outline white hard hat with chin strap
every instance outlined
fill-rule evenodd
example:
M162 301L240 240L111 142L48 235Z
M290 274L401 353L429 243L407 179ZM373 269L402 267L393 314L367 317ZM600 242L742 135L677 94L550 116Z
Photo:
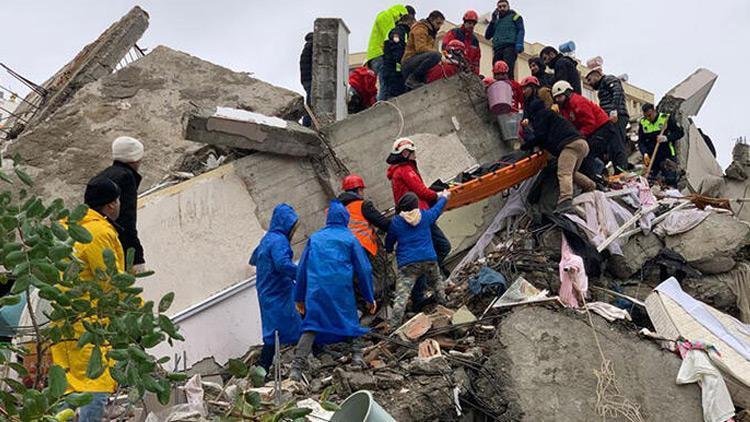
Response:
M565 81L557 81L553 86L551 92L552 96L555 97L565 94L569 91L573 91L573 88L569 82Z

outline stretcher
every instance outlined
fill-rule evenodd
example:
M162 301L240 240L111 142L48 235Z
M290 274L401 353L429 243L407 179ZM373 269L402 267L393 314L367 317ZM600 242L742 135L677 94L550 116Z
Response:
M528 157L472 180L449 188L451 195L446 206L446 210L455 209L481 201L513 187L539 173L547 165L548 155L544 152L538 152Z

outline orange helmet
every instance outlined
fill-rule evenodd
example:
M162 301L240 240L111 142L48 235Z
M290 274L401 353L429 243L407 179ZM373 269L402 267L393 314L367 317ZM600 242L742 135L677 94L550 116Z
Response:
M493 73L496 74L508 73L509 71L509 67L507 63L501 60L496 62L495 63L493 67Z
M343 179L342 184L342 190L346 191L361 188L366 188L363 178L358 175L354 174L350 174Z
M470 10L465 13L463 17L463 21L471 21L478 22L479 18L478 14L475 10Z
M525 87L530 85L534 85L535 86L540 87L541 85L538 79L534 76L531 76L524 78L521 83L521 87Z

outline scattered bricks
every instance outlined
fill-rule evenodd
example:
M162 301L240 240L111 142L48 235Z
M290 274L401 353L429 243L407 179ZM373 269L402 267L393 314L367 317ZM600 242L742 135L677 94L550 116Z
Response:
M380 369L385 367L386 365L384 361L377 359L370 361L370 364L371 368L376 369Z
M394 332L401 338L406 341L415 341L425 334L432 326L430 318L425 313L418 313Z
M434 340L438 343L442 350L450 350L454 349L457 345L457 341L448 337L444 335L440 335L433 338L433 340Z
M432 339L427 339L419 344L418 349L418 358L430 360L431 359L442 356L440 344L436 340Z

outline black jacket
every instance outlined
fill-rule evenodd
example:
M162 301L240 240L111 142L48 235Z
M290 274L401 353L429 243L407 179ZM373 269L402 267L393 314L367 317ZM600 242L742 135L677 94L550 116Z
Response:
M536 98L532 98L530 103L526 106L527 111L526 115L529 119L533 130L533 136L525 137L524 141L524 149L532 149L535 147L539 147L550 152L553 156L558 156L564 147L568 144L578 139L584 139L580 132L574 127L572 123L561 116L560 114L546 108L542 100Z
M407 39L410 29L408 25L404 24L397 24L389 33L387 38L384 43L383 48L384 53L383 58L383 70L384 76L390 77L397 73L397 65L401 62L406 46Z
M622 82L616 77L612 75L604 75L600 80L598 84L592 88L597 89L599 101L599 105L609 114L611 111L616 110L619 118L628 117L629 114L626 105L626 98Z
M376 209L372 202L368 200L364 200L362 207L362 214L368 222L382 231L387 232L390 225L390 219L383 216L381 212ZM344 191L338 197L339 201L345 206L356 200L363 200L360 196L352 192Z
M101 172L98 176L103 176L108 178L115 182L121 189L120 204L121 202L120 214L116 222L119 238L125 252L131 248L135 248L135 254L134 265L145 264L143 248L138 237L137 226L137 203L138 189L141 182L142 176L139 174L127 164L116 161L111 166Z
M553 83L564 80L570 83L577 94L582 94L581 80L576 61L570 57L560 54L550 62L549 66L554 72Z
M529 64L534 63L538 66L539 70L537 73L532 75L539 80L541 87L546 87L551 88L554 82L553 75L546 72L546 66L542 60L538 57L534 57L529 60Z
M300 80L304 88L308 90L312 80L312 64L313 42L313 33L311 32L305 36L305 44L301 53L299 62L300 68Z

